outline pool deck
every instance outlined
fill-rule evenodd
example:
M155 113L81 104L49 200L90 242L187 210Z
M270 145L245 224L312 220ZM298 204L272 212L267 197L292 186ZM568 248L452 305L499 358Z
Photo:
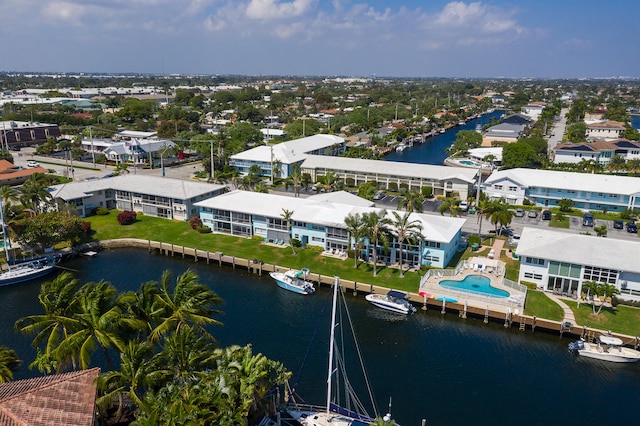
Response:
M472 307L507 313L522 314L524 310L524 303L527 291L518 284L504 279L505 266L504 262L486 257L474 257L461 262L455 270L431 270L423 277L420 287L420 294L431 299L445 298L456 299L458 304L466 305ZM493 297L486 295L459 290L454 290L440 286L440 280L453 280L460 281L471 275L479 275L489 278L491 286L509 293L510 297Z

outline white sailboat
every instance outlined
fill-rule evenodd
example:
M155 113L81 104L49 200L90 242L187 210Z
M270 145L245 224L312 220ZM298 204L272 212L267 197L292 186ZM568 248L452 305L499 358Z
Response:
M327 398L325 407L311 406L306 406L295 404L286 411L303 426L360 426L369 425L374 422L376 417L379 417L377 411L371 416L366 410L352 388L347 377L339 385L341 389L346 389L345 396L348 400L345 408L337 401L335 401L334 388L341 376L346 375L344 361L341 356L342 350L336 350L336 340L342 341L342 337L336 338L337 321L336 317L339 288L339 280L337 276L334 285L330 335L328 372L327 379ZM365 381L374 412L376 409L372 393L366 374L363 369ZM343 305L346 317L341 319L338 323L348 323L351 327L351 319L344 303ZM391 414L386 414L383 418L385 422L391 422ZM356 351L360 356L360 351L354 338L354 343L356 347ZM364 365L361 359L359 364Z
M4 221L4 213L1 198L0 200L0 225L2 229L5 254L7 262L7 270L0 272L0 286L9 285L27 281L41 277L54 271L55 267L55 257L53 256L16 264L11 263L9 254L7 238L6 236L7 232Z

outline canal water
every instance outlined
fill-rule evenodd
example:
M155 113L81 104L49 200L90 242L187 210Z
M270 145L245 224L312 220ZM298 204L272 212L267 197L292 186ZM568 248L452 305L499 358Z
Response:
M457 133L461 130L475 130L478 124L482 126L488 123L493 119L497 122L504 113L504 110L497 110L491 113L483 115L476 119L471 120L462 125L458 125L449 129L444 133L429 137L423 144L416 144L400 152L394 151L385 156L385 160L389 161L406 162L435 165L443 165L444 160L448 157L445 150L453 144L457 137Z
M420 426L422 418L430 425L472 424L483 425L512 424L530 425L565 424L635 424L637 420L636 404L640 393L640 365L614 365L577 358L566 350L570 338L532 330L505 329L502 323L483 324L482 319L459 319L455 313L440 314L439 309L421 310L408 318L388 313L368 304L361 293L355 297L348 291L347 300L378 405L383 412L392 396L394 417L402 426ZM282 362L295 374L293 380L298 394L308 403L323 403L325 396L330 299L330 291L324 287L312 296L302 296L280 289L268 276L258 277L239 270L150 253L143 250L122 249L102 252L95 258L77 258L63 265L78 270L76 275L82 283L104 279L111 282L120 290L136 290L144 281L159 280L163 270L168 269L177 275L192 267L204 282L225 300L220 319L225 325L211 329L223 346L252 344L255 351ZM40 281L0 288L0 344L14 348L26 365L33 360L34 351L30 346L31 339L15 333L13 325L19 317L41 312L37 299ZM15 378L31 377L37 374L24 366ZM105 365L97 351L95 363Z

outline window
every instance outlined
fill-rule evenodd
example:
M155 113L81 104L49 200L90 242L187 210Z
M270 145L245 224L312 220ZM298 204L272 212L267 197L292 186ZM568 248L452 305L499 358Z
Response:
M17 131L14 132L15 139L16 141L20 141L21 140L20 137L20 133Z
M494 189L498 190L502 190L503 188L503 186L501 185L494 185Z
M544 265L544 259L535 258L531 257L526 257L525 259L526 263L537 265Z
M509 186L509 191L516 191L519 189L515 186Z
M316 237L312 237L312 241L315 242L319 242L324 243L324 238Z
M549 261L549 273L551 274L563 276L567 277L578 278L580 277L581 267L580 265L571 264L558 262L554 261Z
M541 280L542 279L542 275L540 274L534 274L530 272L525 272L524 276L525 278Z

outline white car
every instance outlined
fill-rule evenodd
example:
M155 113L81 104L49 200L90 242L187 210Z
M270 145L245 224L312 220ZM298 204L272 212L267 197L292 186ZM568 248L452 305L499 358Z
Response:
M33 160L29 160L28 162L27 160L27 167L38 167L40 166L39 163Z
M469 203L466 201L461 201L458 206L461 211L465 212L467 211L469 207Z

